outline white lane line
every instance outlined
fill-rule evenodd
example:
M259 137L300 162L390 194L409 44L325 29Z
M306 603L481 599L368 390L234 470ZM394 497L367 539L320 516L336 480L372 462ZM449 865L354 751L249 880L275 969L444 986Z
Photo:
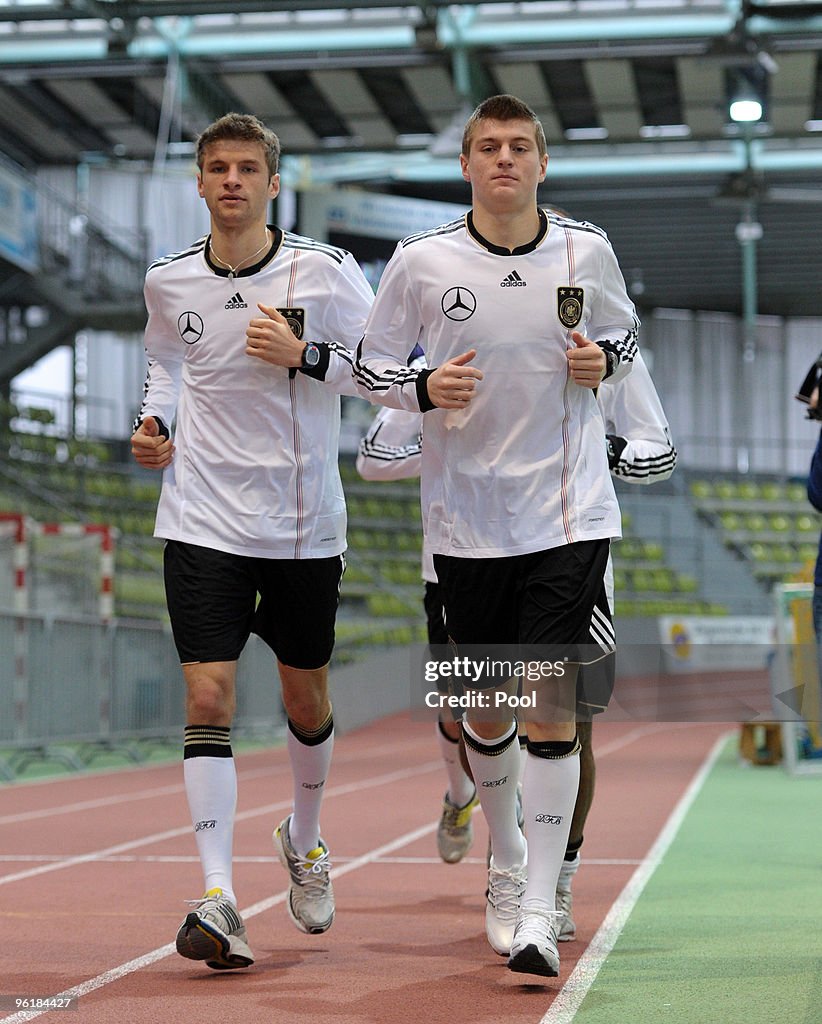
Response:
M131 793L123 793L56 806L4 815L0 815L0 825L11 825L61 815L74 814L109 806L121 806L127 802L180 794L184 791L183 782L141 790ZM660 723L636 728L623 736L595 749L596 757L604 757L651 733L663 731L669 728L681 728L682 724L669 725ZM240 770L237 775L240 782L272 774L275 766ZM71 776L52 780L34 780L39 785L47 781L60 782L72 781ZM377 752L397 757L397 748L386 748ZM343 754L333 764L340 765L348 762ZM364 755L349 756L348 761L362 760ZM128 770L140 771L140 766Z
M594 745L594 754L598 759L613 753L651 734L693 727L693 723L685 722L681 723L656 723L638 726L634 729L600 746ZM596 730L593 735L597 735Z
M79 998L152 964L176 952L175 943L169 943L118 966L54 996L54 999ZM411 831L353 860L339 868L332 869L331 877L335 879L366 866L398 849L434 832L438 825L438 820ZM247 920L283 902L288 894L288 889L241 910L242 917ZM23 1010L0 1019L0 1024L23 1024L40 1016L49 1010Z
M118 855L143 846L151 845L191 834L191 824L182 827L156 833L109 847L49 863L0 877L0 885L5 885L54 871ZM324 799L345 795L403 780L424 773L441 770L441 761L437 760L375 777L367 781L358 781L330 788L326 791ZM239 822L263 815L267 815L292 808L291 798L287 800L238 813L235 820Z
M184 793L184 784L180 783L112 795L68 804L0 816L0 825L18 824L24 822L60 815L80 813L87 810L92 810L114 805L121 807L128 802ZM274 774L275 766L269 766L265 768L238 770L238 782Z
M183 782L175 784L123 793L66 804L0 816L0 825L14 824L59 815L71 814L113 805L121 806L126 802L176 794L184 791ZM339 767L355 765L364 760L378 761L386 755L397 761L403 750L396 744L361 753L351 753L344 751L335 755L334 766ZM135 772L169 768L168 763L160 765L137 765L111 771L83 772L79 778L83 780L102 775L126 775ZM75 774L55 778L27 780L13 784L17 792L24 787L52 785L63 783L76 783L79 777ZM273 774L282 765L270 764L264 767L239 769L238 778L240 782ZM273 751L280 751L282 747L271 747L269 751L239 751L238 758L257 756ZM408 740L405 746L417 747L416 741ZM0 794L4 788L0 782Z
M727 733L718 739L664 825L655 842L618 897L568 979L539 1024L571 1024L579 1008L615 944L642 892L673 842L687 814L698 795L728 739Z
M96 858L95 863L118 863L163 864L167 863L200 864L199 857L195 855L144 855L128 854ZM49 863L61 861L60 855L32 854L0 854L0 863ZM375 863L390 864L421 864L442 865L441 857L404 856L379 858ZM594 858L585 858L586 869L593 866L637 866L643 862L637 858L622 859ZM237 855L232 858L234 864L276 864L280 862L276 855L263 855L249 856ZM471 865L486 865L485 857L464 856L459 863ZM354 857L334 854L334 864L345 864L355 859Z

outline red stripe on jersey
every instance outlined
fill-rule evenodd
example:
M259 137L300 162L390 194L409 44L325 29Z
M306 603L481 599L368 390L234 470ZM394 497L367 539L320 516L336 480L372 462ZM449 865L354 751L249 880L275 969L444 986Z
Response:
M292 419L292 431L296 469L296 479L295 498L296 518L294 558L299 560L303 541L304 523L304 496L303 483L304 465L301 452L297 399L298 395L296 374L289 376L290 396ZM294 304L300 251L295 249L293 252L286 298L286 304L289 308Z
M562 424L563 459L561 479L561 501L563 529L568 543L573 543L574 537L571 527L568 504L567 483L570 469L569 462L569 436L568 431L570 416L570 408L568 400L568 387L570 379L570 373L566 368L566 381L563 390L563 402L564 414ZM572 232L565 227L566 252L568 264L568 283L571 287L575 286L575 259ZM574 345L568 330L567 335L568 347Z

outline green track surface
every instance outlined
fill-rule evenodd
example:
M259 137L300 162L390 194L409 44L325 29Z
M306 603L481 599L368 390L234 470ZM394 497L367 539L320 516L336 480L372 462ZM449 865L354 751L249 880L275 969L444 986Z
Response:
M617 941L573 1020L580 1024L822 1024L822 776L791 777L780 767L742 766L738 760L736 741L729 739L658 868L651 877Z

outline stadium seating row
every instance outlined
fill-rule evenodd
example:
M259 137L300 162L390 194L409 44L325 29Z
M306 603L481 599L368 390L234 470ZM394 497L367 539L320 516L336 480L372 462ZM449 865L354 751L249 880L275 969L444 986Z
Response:
M22 508L39 521L65 520L107 523L117 528L115 584L115 614L120 617L166 618L162 581L162 548L151 538L160 479L110 461L105 445L59 461L50 445L44 445L41 434L0 433L0 442L9 454L0 481L0 510L13 511ZM349 511L349 546L340 613L340 636L406 635L408 629L416 636L422 627L421 537L418 483L414 481L387 483L363 482L356 473L351 457L340 460ZM613 547L616 583L621 614L660 614L664 611L718 613L723 611L700 600L698 582L666 566L663 544L633 536L629 516L624 517L624 539ZM801 532L805 541L817 524L785 516L784 531ZM726 490L712 482L709 496L715 501ZM764 566L775 558L758 559ZM736 490L727 500L739 500ZM764 524L775 528L772 517Z
M719 531L725 545L748 564L753 578L769 590L775 582L809 577L817 552L817 544L822 526L822 517L809 504L805 482L795 480L787 481L775 479L740 480L729 478L694 479L689 486L691 498L698 513L704 521Z

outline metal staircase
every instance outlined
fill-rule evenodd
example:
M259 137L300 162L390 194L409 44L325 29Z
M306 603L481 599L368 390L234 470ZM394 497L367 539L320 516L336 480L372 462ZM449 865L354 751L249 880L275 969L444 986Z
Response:
M0 160L4 181L12 182L12 197L23 195L36 211L35 251L19 261L0 252L0 393L8 391L11 379L58 346L72 343L77 333L84 329L140 331L146 319L141 290L147 263L145 238L103 226L59 193L35 181L20 168Z

